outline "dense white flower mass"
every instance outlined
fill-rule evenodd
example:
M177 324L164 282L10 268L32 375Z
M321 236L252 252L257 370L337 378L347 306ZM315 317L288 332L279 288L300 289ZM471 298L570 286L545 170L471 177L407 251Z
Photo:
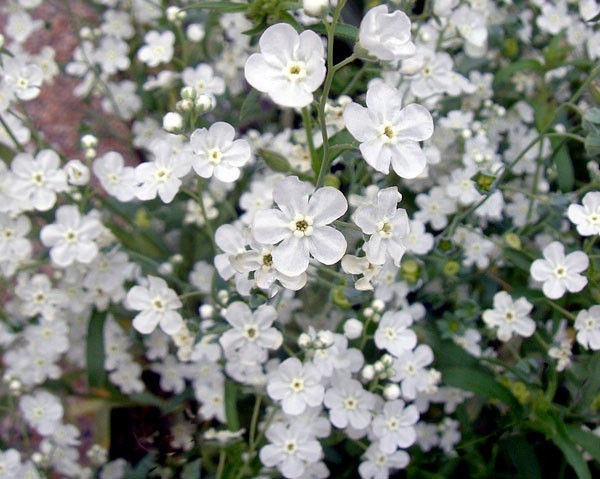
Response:
M310 104L313 99L313 92L323 83L326 73L323 44L320 37L309 29L298 34L293 27L285 23L279 23L268 28L262 35L259 41L260 53L252 54L246 62L244 71L246 79L253 87L262 92L267 93L274 102L280 106L301 108Z
M157 0L42 1L0 0L0 365L0 479L124 479L132 477L293 479L491 476L569 474L592 478L597 468L598 383L594 379L600 345L599 270L600 200L599 5L597 0L458 0L367 2L352 0L162 2ZM551 468L543 453L553 451Z

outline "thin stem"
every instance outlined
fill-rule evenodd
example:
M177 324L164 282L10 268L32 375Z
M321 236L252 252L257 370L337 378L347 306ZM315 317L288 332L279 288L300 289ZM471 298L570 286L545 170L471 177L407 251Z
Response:
M314 145L312 127L312 120L310 111L308 106L307 107L302 108L302 119L306 134L306 139L310 154L311 160L311 164L314 168L318 160L317 157L317 153Z
M216 473L216 479L221 479L223 474L224 470L226 455L225 451L226 450L222 449L219 452L219 460Z
M0 123L4 128L16 147L20 152L25 152L25 148L23 147L15 136L10 128L2 116L1 114L0 116Z
M329 169L329 151L328 136L326 127L325 108L333 80L336 71L347 63L342 62L334 67L333 60L333 49L335 33L335 27L339 19L342 10L347 0L340 0L337 5L334 12L331 24L325 23L327 31L327 72L324 85L323 90L318 107L318 120L321 128L323 148L323 154L319 168L316 184L316 188L322 187L325 177ZM352 54L347 60L354 59Z

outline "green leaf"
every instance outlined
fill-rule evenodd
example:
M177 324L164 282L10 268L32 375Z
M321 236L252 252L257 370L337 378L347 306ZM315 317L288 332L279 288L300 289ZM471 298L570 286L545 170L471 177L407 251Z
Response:
M502 440L501 445L502 449L507 455L517 470L519 479L542 479L541 469L535 453L534 449L528 440L522 436L512 436Z
M529 272L532 261L527 254L519 250L512 248L508 247L504 249L504 257L512 264L518 268L526 272Z
M258 91L254 89L252 89L247 96L246 96L240 109L239 122L242 122L260 108L260 95Z
M104 327L106 316L98 311L94 310L89 321L87 334L86 353L88 384L90 388L103 388L107 380L107 374L104 367L105 356L104 341Z
M584 128L589 131L594 131L600 133L600 108L591 108L585 112L582 119L582 123Z
M343 38L352 42L356 42L358 38L359 31L357 27L347 24L337 23L335 30L335 37ZM319 34L327 34L326 28L323 24L319 23L320 24L310 25L308 28Z
M441 368L443 382L448 385L472 392L486 398L498 400L502 402L510 408L516 415L520 415L522 408L520 404L510 390L496 381L493 377L491 372L485 372L478 369L467 367L452 367L448 368Z
M554 418L555 432L550 438L554 443L563 453L567 461L575 471L579 479L592 479L588 466L583 456L569 435L563 422L558 417L552 416Z
M146 479L150 476L150 472L157 467L157 463L153 454L149 452L137 465L134 470L127 474L127 479Z
M559 34L552 37L552 38L549 44L544 50L546 70L550 70L562 65L572 48L566 41L563 34Z
M277 172L288 173L292 173L297 176L302 180L306 181L310 181L311 179L307 174L302 173L295 170L291 167L286 159L281 155L271 150L261 149L257 153L273 171Z
M538 60L530 59L521 59L499 70L496 74L494 80L494 88L497 88L501 84L511 80L515 73L520 72L541 72L543 68L542 64Z
M287 173L293 170L292 169L287 160L281 155L271 150L263 149L258 150L258 156L260 156L265 162L269 168L276 172L280 172Z
M600 134L593 134L591 133L586 136L584 144L585 150L588 155L592 157L600 155Z
M237 388L235 383L230 380L225 380L225 412L227 421L227 425L230 431L237 431L240 429L240 425L237 406Z
M594 460L600 464L600 438L590 431L583 429L579 426L573 425L567 425L566 428L569 435L573 440L582 447L592 456Z
M201 459L197 459L192 462L185 465L183 468L181 475L181 479L201 479Z
M572 191L575 183L574 170L570 154L565 142L561 142L558 146L552 144L556 148L552 156L552 158L556 166L558 184L561 191L566 192Z
M589 408L592 403L600 393L600 374L597 373L600 371L600 352L596 351L589 361L585 370L585 377L581 378L582 382L579 389L579 393L575 403L577 412L583 412L589 409Z

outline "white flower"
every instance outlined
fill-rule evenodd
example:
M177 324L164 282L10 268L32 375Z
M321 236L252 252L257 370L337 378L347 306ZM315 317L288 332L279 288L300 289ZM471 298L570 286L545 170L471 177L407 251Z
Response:
M387 454L391 454L399 448L408 448L416 441L416 432L414 426L420 417L417 409L414 405L406 406L403 400L395 400L386 402L381 413L374 418L372 427L374 435L378 438L381 450Z
M21 467L20 456L19 452L15 449L10 448L4 451L0 451L0 479L16 479L23 478L21 471Z
M551 299L557 299L563 296L567 291L575 293L580 291L587 285L588 279L580 274L587 269L589 262L589 258L585 253L578 251L569 254L565 256L564 247L560 242L554 241L543 249L544 259L539 259L534 261L531 266L530 271L532 278L537 281L543 282L543 291L546 296Z
M386 311L382 317L375 333L374 339L376 346L380 349L385 349L393 355L397 357L404 353L413 349L417 343L417 338L415 332L408 328L413 324L413 319L407 312L403 311L396 312L390 311Z
M283 341L283 335L275 328L271 326L277 318L277 313L274 307L269 305L262 305L253 313L245 303L237 301L227 307L225 318L233 328L228 330L221 335L219 341L226 355L236 350L244 358L249 361L265 362L266 358L265 349L278 349Z
M329 415L331 423L338 428L344 428L348 426L359 430L368 427L371 422L371 411L375 403L375 396L371 393L365 390L357 380L343 378L340 376L333 381L332 386L325 394L324 399L324 404L329 410Z
M298 276L307 270L310 255L320 262L328 265L333 264L340 260L346 251L347 244L343 234L328 225L347 211L347 202L343 194L337 189L330 187L321 188L313 193L313 187L308 183L302 182L296 177L287 177L276 184L273 191L273 200L281 208L259 211L255 214L253 233L258 241L265 244L277 244L272 251L272 260L276 269L288 276Z
M277 370L270 377L267 384L267 392L270 397L275 400L281 401L282 408L285 413L291 415L297 415L301 414L306 410L307 406L314 407L319 406L322 402L324 394L324 388L320 383L321 375L316 367L310 364L304 365L296 358L288 358L280 364Z
M134 168L125 166L123 158L120 153L111 151L95 159L92 166L92 170L99 180L103 188L112 196L123 202L129 201L135 198L135 189L136 185L135 172Z
M322 454L322 448L320 444L312 435L310 429L299 425L288 425L278 422L271 425L266 431L265 436L270 442L260 450L259 456L262 463L268 467L272 467L276 466L283 476L290 479L299 478L304 472L308 464L313 463L319 460Z
M40 233L40 238L45 247L51 247L50 256L54 264L64 268L76 261L80 263L89 264L96 256L98 252L98 246L94 241L101 233L101 224L96 215L90 213L82 217L77 207L73 205L63 205L56 210L56 222L43 227Z
M57 192L67 191L67 175L63 170L59 169L60 159L56 152L46 149L39 152L34 159L29 153L19 153L12 161L11 168L14 175L14 181L9 186L9 193L16 199L40 211L46 211L53 207L56 201Z
M181 178L187 174L190 170L190 156L187 151L182 151L179 155L175 155L171 146L168 142L161 140L157 140L150 146L154 155L154 160L138 165L135 169L135 177L139 184L136 191L137 198L144 200L149 200L154 199L158 195L164 203L169 203L173 200L179 189L182 183Z
M578 233L583 236L600 235L600 192L594 191L586 194L582 200L582 205L576 204L570 205L568 209L568 217L571 222L576 225Z
M259 40L260 53L251 54L245 65L245 76L250 85L260 91L268 94L273 101L280 106L301 108L309 105L313 100L313 92L323 83L326 73L324 54L324 48L320 37L311 30L305 30L299 35L291 25L284 23L280 23L267 28Z
M402 197L396 186L380 190L377 195L377 204L363 206L357 209L353 216L354 221L365 234L372 235L363 248L369 262L378 265L383 265L388 257L392 258L395 265L399 265L406 249L403 243L404 238L409 232L409 223L406 210L395 207Z
M378 83L368 89L366 97L367 109L356 103L347 104L343 114L346 127L353 137L361 143L359 148L367 163L381 173L388 174L390 165L399 177L410 179L419 176L425 169L427 163L425 155L418 143L431 137L433 130L433 122L431 114L421 105L411 104L403 108L403 93L383 83Z
M192 167L199 176L206 178L213 176L223 182L230 183L238 179L240 175L240 168L246 164L251 158L251 149L249 143L243 139L234 140L235 130L230 124L223 122L216 122L208 130L204 128L195 130L191 135L190 142L194 154L192 158Z
M515 302L507 292L501 291L494 296L494 309L484 311L482 317L484 322L490 327L498 327L497 335L498 339L505 342L509 340L514 333L523 337L530 337L534 332L536 327L534 321L528 316L534 306L524 298L519 298Z
M141 311L133 320L133 327L142 334L150 334L160 324L161 329L167 334L172 335L176 333L183 324L183 320L180 314L176 310L183 305L177 296L176 292L169 288L165 280L161 278L152 276L148 276L148 287L139 286L135 286L127 293L126 303L127 307L131 309Z
M425 390L429 385L429 372L424 368L433 362L433 351L428 345L420 345L413 351L409 351L394 360L394 369L395 373L391 380L396 381L402 381L401 388L404 399L409 400L415 399L417 393Z
M381 60L393 62L405 59L415 54L416 49L415 45L410 41L411 37L411 22L407 15L403 12L399 10L389 13L387 5L379 5L369 10L361 21L359 35L359 43L363 47L372 55Z
M396 451L391 454L387 454L383 452L379 443L376 442L371 444L365 453L365 460L360 464L358 469L361 479L388 479L389 475L390 469L403 469L408 465L410 458L406 452L401 450Z
M149 31L144 38L145 44L137 53L138 59L150 67L155 67L162 63L167 63L172 59L174 51L175 34L171 31L167 31L160 33L156 31Z
M576 339L584 348L596 351L600 349L600 305L596 305L587 310L583 310L578 313L574 326L577 333Z
M45 436L53 433L55 429L59 426L62 420L64 410L60 400L55 396L45 391L39 390L32 394L23 396L20 401L19 408L28 424L37 430L40 434Z

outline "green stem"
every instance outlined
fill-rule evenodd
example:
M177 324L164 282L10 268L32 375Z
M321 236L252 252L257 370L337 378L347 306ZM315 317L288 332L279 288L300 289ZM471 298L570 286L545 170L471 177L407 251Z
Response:
M311 160L311 165L314 171L318 163L317 152L314 145L312 127L312 120L310 111L308 106L307 107L302 108L302 119L306 134L306 140L310 154Z
M327 34L327 72L324 85L323 90L318 107L318 120L321 128L323 148L323 155L320 162L318 170L318 175L316 183L316 188L322 187L325 177L329 169L329 151L328 136L326 127L325 108L335 73L338 70L355 59L353 54L347 59L339 64L334 66L333 61L333 49L335 33L335 27L339 19L342 10L347 0L339 0L334 12L331 24L325 23Z
M1 114L0 117L0 123L4 128L16 147L20 152L25 152L25 148L21 145L15 136L10 128L7 124Z

